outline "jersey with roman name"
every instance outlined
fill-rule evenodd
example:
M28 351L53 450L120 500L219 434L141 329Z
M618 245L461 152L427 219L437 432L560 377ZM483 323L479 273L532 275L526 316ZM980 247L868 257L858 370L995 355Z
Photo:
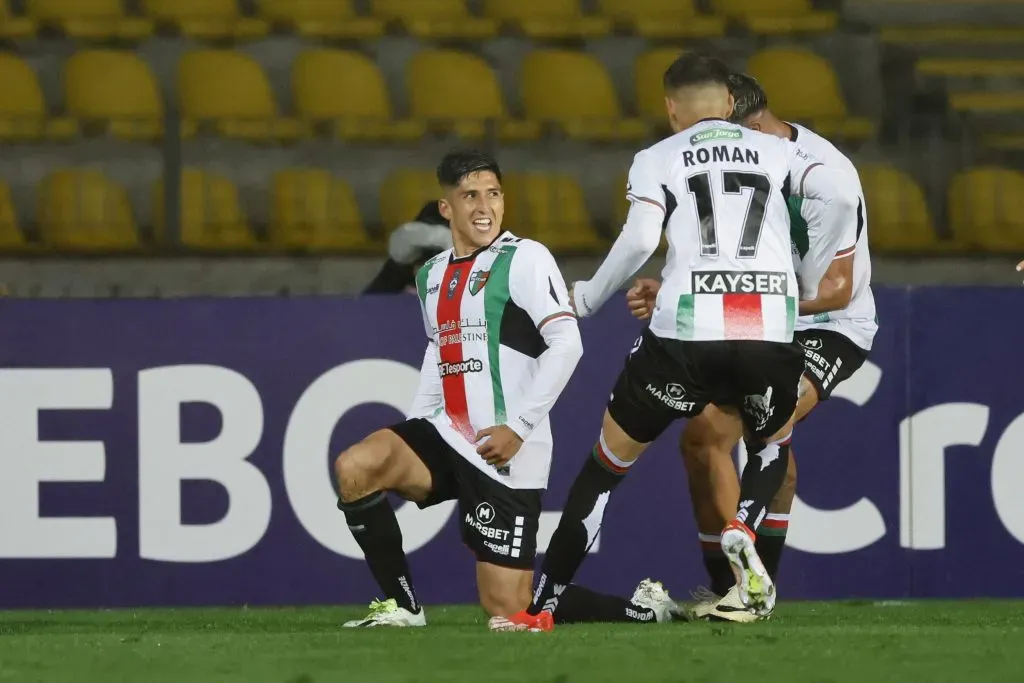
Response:
M860 203L858 207L855 244L843 245L836 258L847 256L853 258L853 289L849 305L842 310L798 317L795 329L826 329L842 334L865 350L870 350L878 328L875 304L870 284L871 278L871 265L868 242L867 209L858 173L852 161L826 139L805 127L789 123L795 133L791 139L826 164L848 175L851 186L856 187ZM794 258L802 259L807 247L807 222L814 219L814 213L818 208L815 203L796 196L789 197Z
M443 402L429 419L448 444L481 471L510 488L545 489L552 455L552 436L547 416L538 425L525 425L533 429L509 464L500 470L486 463L477 452L476 435L480 430L517 419L525 393L538 369L537 359L547 348L540 330L554 320L574 316L564 281L552 254L542 244L505 232L489 246L458 259L451 248L427 261L416 276L427 335L435 344Z
M668 253L650 329L657 336L688 341L739 340L792 341L799 293L792 255L787 197L793 188L800 188L810 168L821 163L790 142L717 119L705 120L637 154L630 171L627 195L631 202L649 202L665 209Z

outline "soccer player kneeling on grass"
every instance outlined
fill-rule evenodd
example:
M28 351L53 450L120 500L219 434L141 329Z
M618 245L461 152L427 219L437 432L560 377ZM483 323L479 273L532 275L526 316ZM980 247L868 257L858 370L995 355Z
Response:
M554 258L542 244L502 231L503 199L500 168L492 158L476 151L447 154L437 169L443 196L438 206L451 226L454 247L428 260L415 278L427 335L419 389L408 420L378 431L343 452L334 463L340 507L386 599L374 601L366 618L346 623L345 627L422 626L426 623L403 548L401 532L386 493L391 491L423 508L448 500L458 500L462 539L476 556L479 599L487 614L500 620L525 608L530 601L542 491L547 485L553 447L548 415L582 356L582 343L566 287ZM612 621L631 612L646 621L663 621L671 603L659 584L645 580L630 601L571 587L569 600L586 605L582 612L567 611L569 620Z

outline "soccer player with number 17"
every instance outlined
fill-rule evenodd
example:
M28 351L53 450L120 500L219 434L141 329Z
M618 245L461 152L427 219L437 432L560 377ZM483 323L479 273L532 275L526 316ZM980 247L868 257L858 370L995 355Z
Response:
M626 192L631 205L623 230L592 280L576 283L571 292L578 316L590 315L626 283L656 250L664 228L670 247L650 325L633 346L608 402L598 442L571 488L560 523L549 545L530 608L509 618L523 630L547 630L544 612L557 614L559 602L599 530L608 498L646 448L677 418L699 416L706 408L727 411L742 418L749 460L743 472L737 513L721 533L721 546L732 567L743 604L766 613L775 605L775 588L754 548L755 533L784 479L803 360L793 341L798 298L813 299L823 276L844 241L855 242L857 197L841 174L822 165L793 142L728 123L734 102L729 90L730 69L720 60L692 52L677 59L664 74L666 105L674 135L635 155ZM797 274L792 261L787 197L792 194L821 205L808 229L808 249Z

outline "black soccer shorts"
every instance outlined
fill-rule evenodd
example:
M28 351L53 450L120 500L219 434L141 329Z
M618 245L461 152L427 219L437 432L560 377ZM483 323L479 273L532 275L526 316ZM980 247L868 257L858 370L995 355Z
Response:
M708 403L738 408L747 431L757 438L766 439L781 430L791 417L797 403L799 382L804 367L802 354L795 344L741 340L691 342L660 338L645 329L630 353L616 383L608 405L609 414L631 439L641 443L653 442L676 418L699 416Z
M433 487L427 499L417 504L421 509L449 500L458 500L459 522L463 541L474 553L478 561L518 569L532 569L536 554L536 540L541 510L542 489L512 489L489 477L471 464L448 444L428 420L417 418L398 423L390 427L416 454L431 472Z
M804 374L815 388L820 401L828 400L836 386L852 376L863 364L868 356L868 352L857 345L847 337L837 332L829 330L808 329L795 332L794 339L804 355Z

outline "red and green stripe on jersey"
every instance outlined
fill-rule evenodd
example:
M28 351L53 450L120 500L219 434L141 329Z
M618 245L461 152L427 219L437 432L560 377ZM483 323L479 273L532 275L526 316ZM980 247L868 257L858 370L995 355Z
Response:
M450 262L446 268L441 282L436 313L438 329L442 331L453 330L458 333L461 329L462 313L462 298L466 288L473 265L472 260ZM465 379L465 372L440 372L445 409L456 431L470 442L475 441L475 434L470 421ZM466 359L463 354L463 342L458 341L439 345L439 368L460 368Z
M677 306L676 329L678 338L685 341L713 339L782 341L792 336L796 321L797 307L795 297L773 294L741 293L707 294L691 294L680 295Z
M436 323L441 335L454 334L457 340L438 344L439 354L439 368L461 368L461 364L471 360L466 357L466 346L461 340L462 323L467 319L463 303L483 293L483 314L487 336L486 349L493 401L494 424L503 424L507 417L505 398L501 372L501 359L502 327L510 299L509 273L516 247L512 244L502 244L499 240L496 250L481 251L469 258L449 260L438 283L436 312ZM455 429L471 442L476 440L470 417L470 402L474 400L466 389L466 372L440 373L445 410ZM441 267L437 260L426 264L417 275L417 289L423 306L427 305L428 281L432 267ZM488 270L480 270L478 262L483 254L494 255Z

